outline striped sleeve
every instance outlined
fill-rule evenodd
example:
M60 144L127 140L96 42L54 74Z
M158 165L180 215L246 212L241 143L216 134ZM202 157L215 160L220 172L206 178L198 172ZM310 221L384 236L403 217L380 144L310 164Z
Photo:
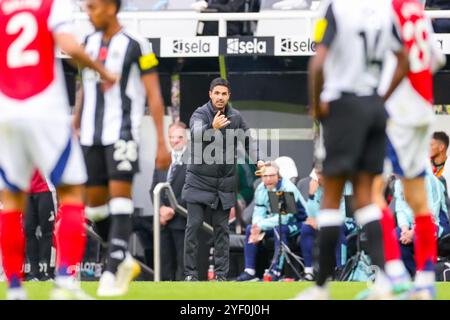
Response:
M137 64L141 74L142 75L150 73L156 71L156 67L158 66L159 62L152 48L152 44L146 39L141 37L136 36L132 36L132 38L135 42L134 50L133 54L133 58Z
M337 26L335 16L333 10L331 2L326 10L325 16L317 21L315 27L314 34L314 38L315 42L322 44L328 47L330 47L336 35L337 31Z

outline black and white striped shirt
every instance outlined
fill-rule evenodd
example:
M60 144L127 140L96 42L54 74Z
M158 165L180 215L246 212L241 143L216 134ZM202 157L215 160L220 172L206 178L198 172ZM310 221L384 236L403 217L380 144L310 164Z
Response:
M317 43L325 45L330 49L324 68L325 83L321 96L322 101L331 101L339 98L342 92L350 92L360 95L371 95L379 85L381 74L381 65L386 52L400 50L402 45L395 21L391 0L327 0L321 9L323 18L317 21L315 33L315 39Z
M138 141L139 136L138 132L142 117L144 113L146 93L140 76L155 71L158 61L152 50L151 44L146 39L132 34L122 28L119 32L114 35L107 44L102 42L102 32L96 32L88 36L85 41L85 49L92 58L102 61L108 70L121 76L119 82L107 91L103 92L98 74L93 70L86 68L82 71L83 91L83 109L81 119L81 129L80 139L81 145L87 146L98 145L110 145L119 140L133 140Z

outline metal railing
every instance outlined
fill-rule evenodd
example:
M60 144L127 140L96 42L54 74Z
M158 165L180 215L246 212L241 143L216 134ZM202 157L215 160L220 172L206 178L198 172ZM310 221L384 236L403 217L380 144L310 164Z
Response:
M87 224L85 226L87 235L93 239L94 241L98 242L101 247L107 249L109 245L94 229L91 225ZM152 276L154 276L154 271L143 262L139 260L136 259L136 261L140 266L142 271Z
M254 13L200 13L192 11L157 11L135 12L121 12L118 16L120 21L124 23L126 26L136 30L141 30L140 25L143 22L151 20L176 20L217 21L219 24L219 31L218 35L222 37L226 37L226 21L258 21L263 20L310 19L312 26L313 19L317 18L317 11L281 11L275 10L273 11L266 11ZM78 11L75 15L75 20L89 20L86 14Z
M273 20L284 20L289 19L293 20L304 19L309 19L312 27L314 19L318 18L318 11L306 10L266 10L268 11L245 13L201 13L193 11L153 11L131 12L120 12L118 16L121 21L126 25L136 30L141 30L140 26L142 22L153 20L178 20L217 21L219 24L219 37L226 37L226 21L250 21ZM426 15L432 19L443 18L450 18L450 10L426 10ZM89 20L85 12L74 12L75 20L78 21ZM308 32L312 30L305 30Z
M177 201L169 182L163 182L156 185L153 191L154 222L153 225L154 247L154 281L159 283L161 274L160 251L160 219L159 210L161 203L160 199L160 195L163 190L167 190L168 199L172 208L186 218L187 218L187 209L181 206ZM210 225L203 221L201 228L210 234L213 234L213 229Z

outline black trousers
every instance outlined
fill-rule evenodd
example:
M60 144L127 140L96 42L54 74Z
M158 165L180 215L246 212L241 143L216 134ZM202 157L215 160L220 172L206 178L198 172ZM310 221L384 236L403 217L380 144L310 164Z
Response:
M54 264L51 260L51 250L53 242L53 231L55 215L56 211L53 196L51 192L43 192L29 195L26 210L24 225L26 241L26 255L30 265L30 273L31 277L41 278L44 277L53 277ZM36 234L38 227L40 227L39 239ZM42 264L42 271L41 269L39 265Z
M160 250L161 258L161 280L166 281L182 281L184 278L184 247L185 229L174 229L167 227L162 226L161 230L160 237L161 252Z
M229 229L228 222L230 209L224 210L219 203L219 209L214 210L205 205L197 203L191 203L187 203L188 216L185 235L185 247L184 254L185 274L186 276L190 275L198 278L197 258L198 252L198 233L202 224L205 219L205 215L209 210L211 214L211 221L214 232L214 254L215 270L216 276L227 277L229 270Z

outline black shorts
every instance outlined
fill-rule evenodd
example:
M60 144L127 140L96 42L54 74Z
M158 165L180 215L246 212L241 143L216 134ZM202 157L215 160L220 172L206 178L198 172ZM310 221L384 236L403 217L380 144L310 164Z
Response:
M113 145L103 146L82 146L83 153L87 170L88 179L86 184L89 186L101 186L108 185L109 180L127 181L132 182L134 174L139 172L138 155L138 147L136 141L128 141L120 140Z
M328 115L322 119L324 144L326 152L326 156L323 163L323 173L327 176L352 175L359 172L365 172L374 174L378 174L382 173L384 161L386 144L386 137L385 130L387 117L385 112L383 99L377 95L367 96L358 96L349 93L345 93L338 99L329 103L330 111Z

